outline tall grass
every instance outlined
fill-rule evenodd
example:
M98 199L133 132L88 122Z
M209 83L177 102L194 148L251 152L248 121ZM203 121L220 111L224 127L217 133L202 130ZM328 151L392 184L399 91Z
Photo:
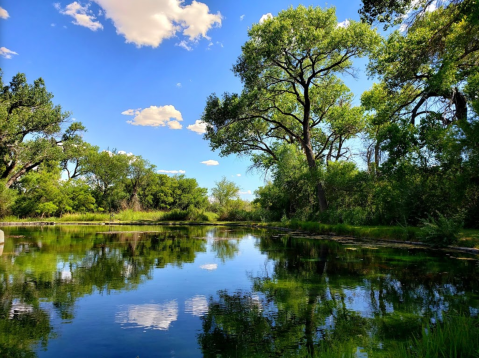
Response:
M141 211L125 210L117 213L113 213L112 217L109 213L77 213L65 214L61 217L39 218L30 218L22 219L12 216L3 217L0 221L5 222L29 222L33 221L64 222L107 222L111 221L116 222L141 222L145 221L149 222L168 221L180 221L184 220L206 222L213 222L217 220L217 215L213 213L191 208L187 210L174 209L168 212L162 211L149 211L151 212Z
M479 322L477 318L464 316L447 316L443 323L434 326L428 325L423 328L421 336L413 338L407 342L402 344L398 344L394 352L388 357L393 358L411 358L415 357L430 358L470 357L479 357Z

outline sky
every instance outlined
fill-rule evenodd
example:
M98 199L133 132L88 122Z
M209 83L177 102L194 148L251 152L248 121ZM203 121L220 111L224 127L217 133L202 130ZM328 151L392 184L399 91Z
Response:
M359 20L360 0L303 1L267 0L222 1L218 0L94 0L88 1L0 0L0 66L5 84L18 72L25 73L30 84L41 76L45 81L47 90L55 95L53 101L71 114L71 119L82 122L87 128L84 140L105 150L115 149L143 157L151 162L161 173L182 174L197 179L200 186L211 189L223 176L240 186L243 199L253 200L255 189L265 184L263 173L247 171L250 164L248 157L220 157L202 137L203 126L199 123L208 96L213 93L240 92L242 85L230 70L241 52L241 47L248 39L248 29L268 13L274 16L282 10L302 4L306 6L335 7L338 21ZM366 59L355 61L355 66L359 71L357 78L345 78L345 82L359 100L360 94L372 85L364 73Z

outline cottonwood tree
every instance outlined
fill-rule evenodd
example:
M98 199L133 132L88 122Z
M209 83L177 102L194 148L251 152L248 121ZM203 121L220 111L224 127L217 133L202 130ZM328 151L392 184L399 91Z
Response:
M65 154L63 149L69 142L78 140L79 134L84 128L81 123L72 123L68 129L64 131L64 127L68 122L70 113L62 112L60 105L54 105L52 101L53 95L47 91L43 79L39 78L29 85L25 75L20 73L14 76L12 80L8 85L4 85L0 70L0 180L4 181L7 188L11 187L21 176L38 167L41 163L51 160L60 160Z
M207 132L205 136L213 149L219 149L221 155L237 154L253 155L253 159L266 157L274 161L278 160L275 150L281 143L296 144L304 154L311 172L316 173L319 164L330 160L344 158L349 153L344 143L356 134L362 125L362 110L351 105L352 96L348 89L337 76L353 72L352 63L353 58L367 55L379 43L379 35L366 24L350 21L348 25L339 26L333 9L298 6L281 12L275 17L254 25L249 31L249 40L242 46L242 53L232 70L243 82L242 94L224 94L221 98L213 94L208 99L202 120L207 123ZM322 212L327 209L326 194L319 178L315 184L319 207Z
M240 188L233 182L226 179L224 176L221 181L215 182L215 187L212 188L211 191L212 196L221 207L225 207L232 201L239 198L239 194Z

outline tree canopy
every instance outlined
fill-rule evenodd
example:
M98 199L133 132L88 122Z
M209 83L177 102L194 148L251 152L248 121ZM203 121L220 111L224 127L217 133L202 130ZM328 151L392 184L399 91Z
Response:
M352 21L346 27L339 26L333 8L326 9L298 6L281 12L275 17L254 25L249 31L249 40L242 46L242 53L232 70L243 82L242 94L224 94L221 98L213 94L208 99L202 119L208 124L205 138L209 140L212 149L220 149L221 155L236 154L253 155L253 160L260 165L264 155L277 162L276 148L283 143L295 144L303 151L310 169L314 172L320 162L343 158L349 154L344 142L356 135L362 126L362 110L352 105L352 95L337 75L353 73L352 58L364 56L375 48L379 41L379 35L366 24ZM319 207L323 212L327 207L327 201L321 181L316 182Z

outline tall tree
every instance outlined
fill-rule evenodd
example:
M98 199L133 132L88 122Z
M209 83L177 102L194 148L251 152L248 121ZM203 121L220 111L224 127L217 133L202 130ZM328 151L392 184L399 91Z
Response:
M366 24L351 21L348 25L339 26L333 8L323 10L318 7L300 7L280 12L276 17L254 25L249 31L249 39L242 48L242 53L232 71L240 78L244 86L241 94L224 94L221 99L214 94L208 98L202 120L208 124L205 137L213 149L220 149L221 155L262 153L274 160L278 160L274 149L277 143L291 143L300 147L306 158L310 171L316 174L319 163L343 157L349 152L344 148L345 141L356 134L361 124L362 111L351 105L352 95L336 74L352 73L352 58L364 56L375 47L380 37ZM317 199L321 212L327 209L326 194L319 178L316 182Z
M43 79L39 78L31 85L27 83L26 75L20 73L14 76L11 82L7 86L3 82L0 70L0 179L5 180L6 187L10 187L23 175L36 168L45 161L52 160L60 160L64 154L63 148L68 142L78 140L79 134L85 128L79 123L72 123L68 129L64 130L69 118L69 113L63 112L59 105L54 105L52 101L53 95L47 91Z
M211 189L212 196L218 203L222 207L226 206L233 200L239 198L239 192L240 188L233 182L226 179L224 176L221 181L215 182L215 187Z

